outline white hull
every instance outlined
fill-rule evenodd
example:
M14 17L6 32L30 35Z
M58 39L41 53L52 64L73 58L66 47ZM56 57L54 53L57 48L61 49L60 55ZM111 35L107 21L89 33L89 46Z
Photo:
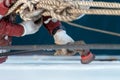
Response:
M120 61L93 61L92 63L85 65L81 64L79 60L79 56L73 57L62 57L38 56L10 56L6 63L0 65L0 80L119 80L120 78ZM102 58L105 58L105 56L100 56ZM98 57L96 58L99 58L99 55Z

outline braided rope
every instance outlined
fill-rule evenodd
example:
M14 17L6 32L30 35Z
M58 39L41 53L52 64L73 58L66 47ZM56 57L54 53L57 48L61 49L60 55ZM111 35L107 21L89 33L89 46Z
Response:
M112 10L104 9L88 9L90 10L83 9L79 10L81 9L73 9L75 10L72 9L67 11L70 13L77 14L82 14L95 15L113 15L120 16L120 10L116 10L110 9Z
M115 15L120 16L120 12L119 7L120 9L120 5L119 3L103 2L98 2L90 0L88 1L89 0L85 1L87 0L82 1L78 0L19 0L11 7L6 15L8 15L13 12L14 12L17 7L17 9L20 15L23 20L29 20L32 18L28 17L34 15L34 12L36 13L35 14L40 13L40 15L48 16L52 16L52 18L55 18L61 21L67 22L68 24L81 28L88 30L94 31L107 34L120 37L120 34L118 33L108 31L97 29L90 28L88 27L82 26L68 22L70 21L77 20L75 19L84 14L95 15ZM33 10L32 12L33 6L32 8L33 4L37 9L37 11L36 11ZM29 11L27 15L25 12L26 12L26 7L28 11L28 7L30 11L30 13ZM89 7L95 7L95 9L93 8L94 9L89 9ZM96 9L96 7L99 7L104 9ZM32 4L31 6L30 8L30 4ZM21 7L19 6L22 5ZM21 8L18 8L19 7ZM106 8L108 9L105 9ZM42 11L39 11L40 10Z
M57 19L61 21L70 21L74 20L82 14L97 15L115 15L120 16L120 12L119 7L120 9L120 5L119 3L103 2L97 2L93 1L95 2L87 1L77 1L77 0L75 1L71 0L65 1L61 0L63 1L55 0L50 1L52 0L45 0L43 1L42 1L37 4L37 8L43 8L47 10L47 13L44 12L43 14L44 16L51 15L52 17ZM94 7L109 8L107 9L86 9L86 7L90 7L89 6ZM63 13L65 14L62 14Z
M80 5L83 6L89 6L96 7L109 8L120 8L120 4L115 2L111 3L113 2L102 2L98 1L100 2L92 1L94 2L86 1L73 1L69 2L72 3L72 4L80 6Z
M119 17L120 13L120 9L119 11L120 5L119 3L103 2L89 1L83 0L85 1L77 0L26 0L30 2L29 3L32 3L34 6L35 7L38 9L45 9L45 10L42 14L42 15L47 16L52 16L52 17L57 19L61 21L71 21L75 20L75 19L83 14L96 15L94 14L99 15L118 15ZM24 6L24 4L28 5L28 4L26 1L22 0L18 0L14 6L9 9L11 10L9 10L7 15L8 15L12 12L17 8L19 7L17 6L23 3ZM23 16L20 16L24 19L22 20L28 20L26 19L25 19L25 15L23 15L26 9L22 6L21 7L23 8L20 8L19 14ZM108 8L106 9L89 9L89 7L93 7ZM33 13L32 9L29 6L27 7L31 9L28 10L31 10L30 13L31 13L32 10L32 12Z

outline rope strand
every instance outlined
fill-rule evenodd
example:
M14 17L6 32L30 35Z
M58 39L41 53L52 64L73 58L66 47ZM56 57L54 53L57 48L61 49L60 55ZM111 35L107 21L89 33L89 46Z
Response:
M19 13L23 19L23 20L27 20L25 15L23 15L26 9L25 9L28 4L28 3L33 4L34 4L34 8L35 7L38 9L42 9L46 10L42 13L42 15L47 16L52 16L52 18L55 18L61 21L67 22L68 24L84 29L98 32L107 34L120 37L120 33L117 33L103 30L91 28L79 25L72 23L68 22L71 21L76 20L78 17L84 14L95 15L115 15L120 16L120 3L113 2L115 3L109 2L94 1L88 0L90 1L83 0L85 1L73 0L31 0L27 2L26 2L23 0L19 0L13 5L14 6L10 8L7 14L9 14L14 11L14 9L18 8L19 7L17 6L23 3L23 5L21 5L20 10L18 9ZM88 8L91 7L95 7L95 9L90 9ZM30 14L26 16L28 16L32 14L34 12L30 13L28 13ZM96 9L97 8L104 8L102 9ZM29 6L26 8L30 8ZM104 9L107 8L109 9ZM37 1L39 2L36 2Z
M14 11L17 7L17 9L20 13L21 11L20 15L23 15L26 9L22 8L24 9L18 10L19 5L18 7L18 5L23 3L23 5L21 5L21 7L25 4L28 5L27 3L29 3L34 4L34 8L35 7L38 9L45 9L45 10L42 15L46 16L46 11L47 13L47 17L48 15L54 17L52 18L56 18L61 21L72 21L76 19L77 17L83 15L81 14L97 15L118 15L119 17L120 13L120 3L113 2L115 3L110 2L92 1L91 0L89 1L83 0L85 1L73 0L31 0L25 3L25 1L23 0L20 1L18 0L9 10L7 14L8 16L11 12L15 12ZM95 9L90 9L88 8L91 7L95 7ZM25 20L27 20L23 18L25 18L24 16L22 17L24 21ZM103 9L96 9L97 8L105 8ZM51 11L54 13L53 15L51 12ZM29 6L26 8L30 8ZM31 8L30 10L32 10ZM105 9L106 8L108 9ZM64 13L66 14L63 14Z
M115 36L120 37L120 33L117 33L109 31L97 29L84 26L76 24L70 22L66 22L67 24L80 28L87 30L98 32L107 34Z

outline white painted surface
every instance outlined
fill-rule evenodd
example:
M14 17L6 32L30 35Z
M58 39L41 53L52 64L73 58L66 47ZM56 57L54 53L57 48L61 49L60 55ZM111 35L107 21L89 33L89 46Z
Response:
M6 63L0 65L0 80L120 80L120 62L118 61L93 61L92 63L85 65L81 64L79 60L79 59L74 60L75 56L74 58L73 56L73 60L66 59L66 61L63 57L63 59L59 58L59 60L56 56L57 59L56 60L50 57L44 57L44 56L40 58L41 57L33 56L27 56L29 57L21 56L18 57L14 56L10 56ZM79 57L75 57L77 58L79 58Z

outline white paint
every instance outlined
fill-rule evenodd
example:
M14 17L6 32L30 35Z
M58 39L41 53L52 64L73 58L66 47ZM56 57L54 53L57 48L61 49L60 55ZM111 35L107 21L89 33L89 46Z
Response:
M42 57L38 56L17 56L19 57L14 56L10 56L6 63L0 65L0 79L3 80L37 80L119 80L120 78L119 76L120 72L120 61L106 61L102 62L98 61L93 61L92 63L85 65L80 63L79 59L79 55L78 57L70 57L65 60L65 57L62 58L58 57L54 58L50 56L45 56L47 57L41 56ZM77 58L77 60L73 60L76 58ZM60 59L57 59L58 58Z

